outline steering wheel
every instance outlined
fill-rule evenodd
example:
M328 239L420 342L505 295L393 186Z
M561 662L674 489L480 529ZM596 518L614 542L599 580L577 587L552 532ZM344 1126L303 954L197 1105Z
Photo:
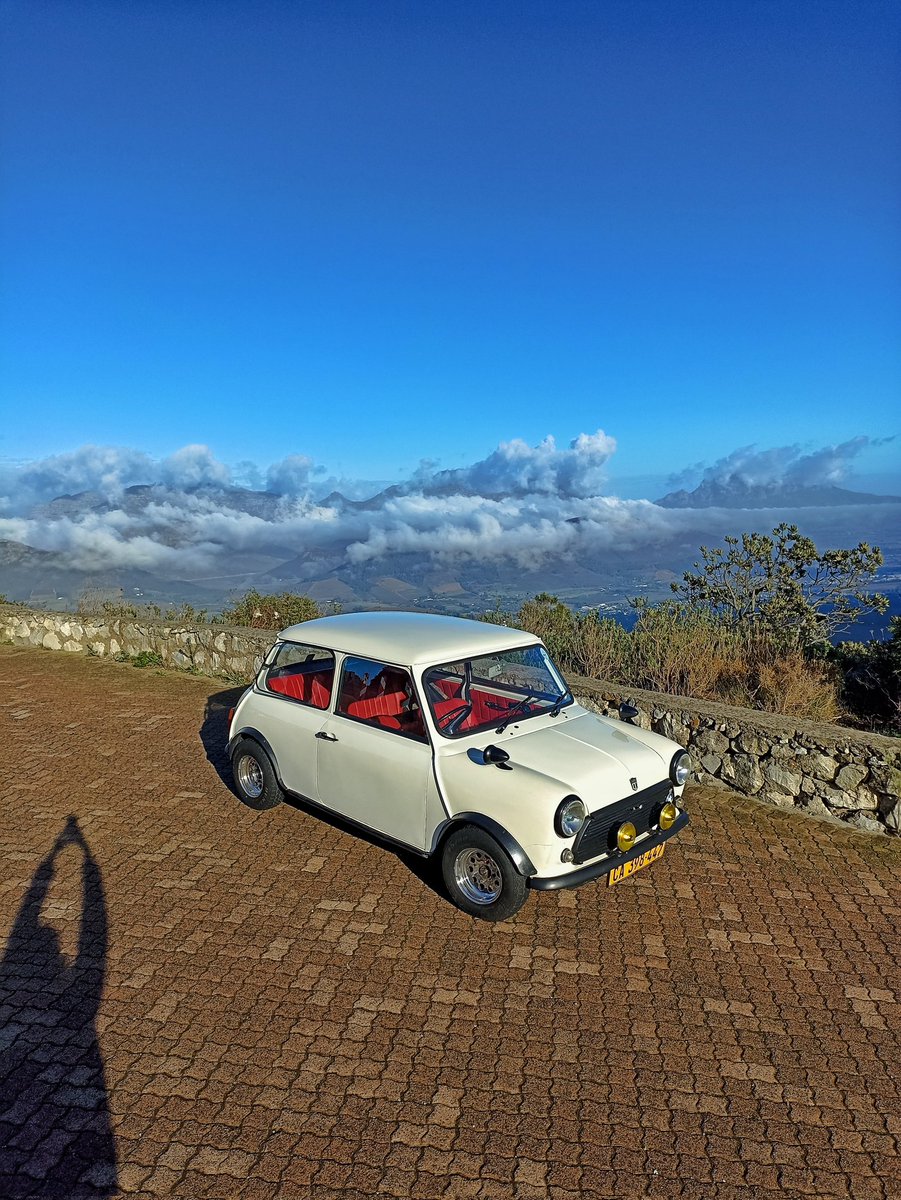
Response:
M456 733L459 726L463 721L472 711L472 703L464 703L449 710L436 719L436 726L443 732Z

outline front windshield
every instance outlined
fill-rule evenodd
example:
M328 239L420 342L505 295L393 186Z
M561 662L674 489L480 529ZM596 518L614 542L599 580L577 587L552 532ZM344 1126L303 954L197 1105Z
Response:
M534 645L456 661L432 668L424 673L423 681L435 726L446 737L457 737L487 730L500 730L511 721L517 721L562 708L573 699L543 645Z

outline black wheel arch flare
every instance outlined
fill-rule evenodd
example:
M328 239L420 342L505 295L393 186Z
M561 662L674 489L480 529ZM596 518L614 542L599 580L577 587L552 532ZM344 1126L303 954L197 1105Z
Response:
M251 727L245 727L231 737L227 747L228 760L232 761L237 747L242 740L248 740L255 741L265 752L269 758L278 781L281 787L282 783L277 760L271 746L263 734Z
M456 814L436 829L433 845L433 852L442 844L448 835L465 825L476 826L492 836L509 856L515 869L521 876L528 877L536 875L536 869L530 858L519 843L505 828L492 818L484 814L476 812L464 812Z

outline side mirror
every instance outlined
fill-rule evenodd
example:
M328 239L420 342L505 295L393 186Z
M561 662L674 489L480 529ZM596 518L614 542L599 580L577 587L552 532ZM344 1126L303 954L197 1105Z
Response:
M507 764L510 756L504 749L493 744L486 746L483 752L484 762L496 765L502 769L512 770Z
M639 710L633 705L624 701L619 706L619 716L620 720L626 723L633 723L639 714Z

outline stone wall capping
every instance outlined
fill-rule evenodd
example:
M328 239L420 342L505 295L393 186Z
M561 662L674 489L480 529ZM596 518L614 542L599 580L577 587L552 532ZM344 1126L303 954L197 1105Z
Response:
M669 712L685 710L715 720L718 731L726 732L731 722L736 736L751 723L757 729L766 730L774 738L781 734L788 738L806 736L818 747L848 747L852 744L851 731L838 733L835 725L731 706L716 702L659 693L618 684L569 675L570 686L586 694L608 699L614 710L622 699L627 699L641 709L650 705L662 706ZM854 746L867 746L878 755L885 755L894 762L901 748L901 740L880 734L853 730Z
M586 707L616 719L620 702L627 700L639 710L636 724L684 744L693 754L698 779L782 807L794 807L816 817L846 822L866 831L901 837L901 739L696 699L659 693L571 675L568 681L576 698ZM35 611L15 605L0 605L0 641L62 652L81 652L99 656L156 653L166 666L234 681L251 680L275 635L270 631L219 625L196 626L163 620L117 619Z

